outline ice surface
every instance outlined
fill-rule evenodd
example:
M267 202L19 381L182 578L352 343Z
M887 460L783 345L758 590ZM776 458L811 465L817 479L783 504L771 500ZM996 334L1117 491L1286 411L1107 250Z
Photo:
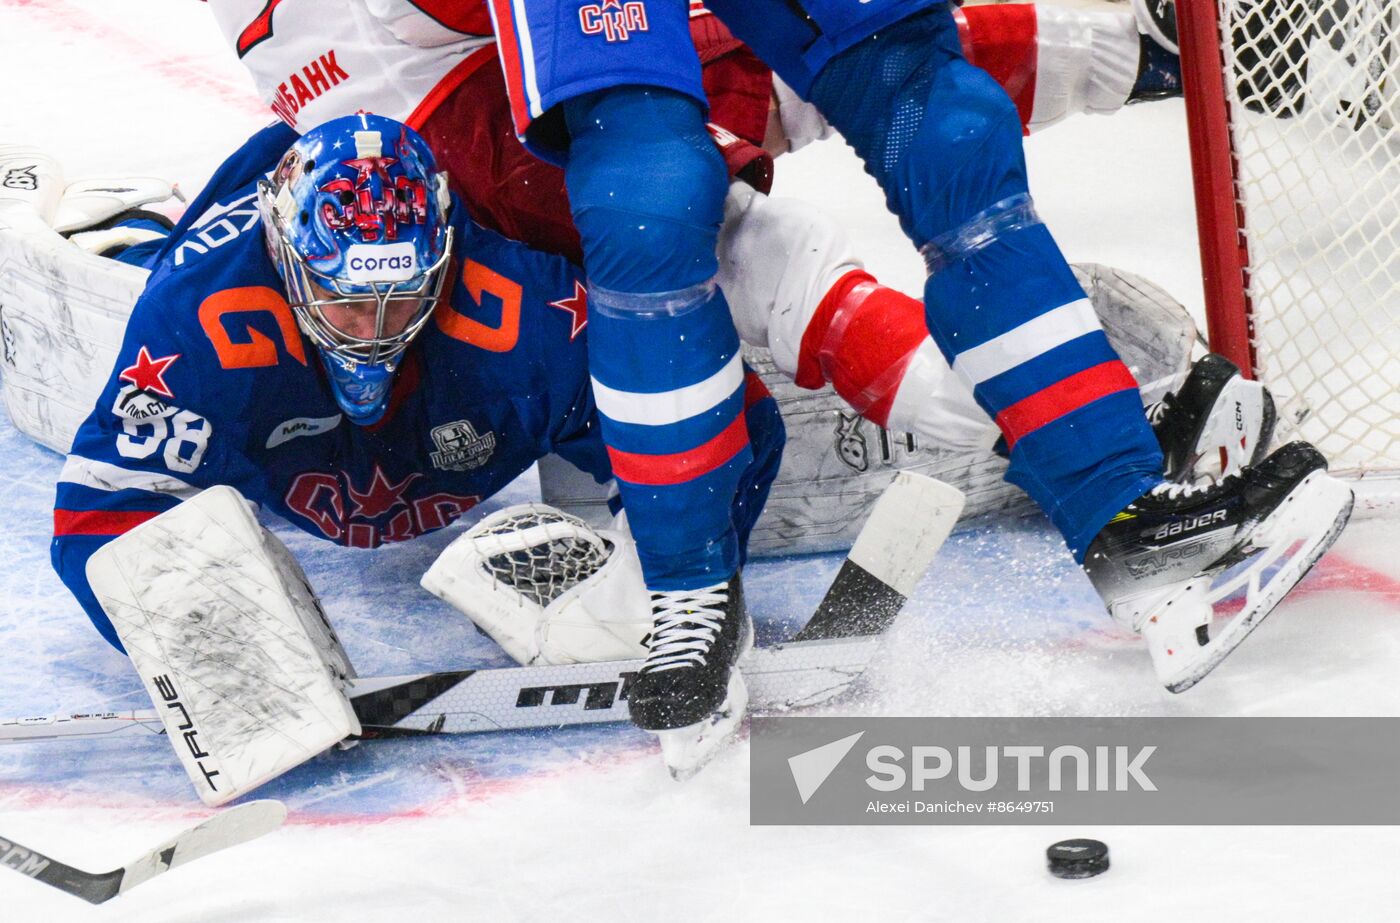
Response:
M747 747L740 743L685 786L670 782L650 737L624 726L376 743L320 757L259 792L292 808L290 827L94 909L14 875L0 877L4 919L186 921L679 919L1170 920L1236 917L1394 919L1389 871L1400 835L1385 828L749 828L747 821ZM973 522L954 535L871 667L863 694L832 710L889 715L1142 714L1393 714L1400 713L1397 530L1383 521L1358 523L1290 601L1206 682L1182 697L1158 691L1139 641L1113 626L1043 519ZM52 149L72 175L159 171L195 192L225 152L268 119L200 4L187 0L0 0L0 139L33 141ZM1135 107L1112 118L1077 118L1028 144L1036 202L1071 259L1109 263L1147 275L1195 309L1201 304L1180 104ZM0 502L8 515L0 542L0 709L9 715L141 703L139 682L88 625L47 564L53 482L61 461L0 422ZM164 740L108 744L36 744L0 749L0 833L92 869L114 867L203 814ZM415 584L450 533L371 553L346 551L282 526L362 673L504 664L495 647ZM910 293L921 289L922 266L847 150L828 141L780 161L778 194L808 196L834 211L858 238L874 272ZM755 564L746 583L763 640L790 634L819 598L837 560L827 556ZM1044 873L1043 848L1055 839L1086 834L1109 842L1114 869L1093 882L1062 882ZM529 475L480 512L533 496Z

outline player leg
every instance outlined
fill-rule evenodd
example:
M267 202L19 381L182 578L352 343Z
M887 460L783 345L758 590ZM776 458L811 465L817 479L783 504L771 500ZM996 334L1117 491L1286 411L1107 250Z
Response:
M689 33L687 3L587 5L524 1L492 5L519 129L533 151L562 160L589 281L589 359L601 425L656 613L647 664L629 694L629 712L640 726L663 734L706 725L713 716L735 711L744 687L733 665L752 637L739 586L739 540L730 504L753 457L743 413L744 377L737 336L716 276L715 246L726 185L724 162L707 134L699 64Z
M743 183L734 183L726 200L726 218L720 241L721 278L743 341L767 348L774 367L804 389L830 386L853 409L877 426L914 435L929 448L987 458L999 433L965 384L932 343L919 301L882 285L865 271L844 228L820 210L800 200L769 198ZM1166 456L1168 479L1185 483L1223 475L1260 461L1272 433L1275 414L1266 388L1246 380L1221 356L1208 356L1186 375L1197 332L1185 309L1149 283L1104 267L1081 267L1075 271L1113 347L1155 401L1148 414Z
M751 40L797 88L803 90L860 155L929 265L924 308L932 338L1001 430L1011 459L1007 478L1025 489L1054 521L1117 617L1147 633L1160 679L1176 691L1203 677L1284 596L1329 545L1350 513L1350 491L1325 476L1325 461L1309 446L1286 447L1246 477L1199 490L1163 482L1161 452L1145 419L1135 381L1116 354L1031 202L1020 145L1020 122L1012 102L990 77L964 60L950 8L937 3L899 21L896 4L871 4L858 23L844 6L811 0L802 53L771 38L782 29L755 30ZM1210 627L1216 590L1237 591L1248 584L1245 613L1213 636ZM776 3L748 14L779 15Z
M1244 476L1200 490L1163 483L1161 455L1143 416L1136 384L1112 350L1029 200L1015 117L1004 94L960 57L946 9L935 8L857 44L832 60L813 84L812 97L870 165L930 267L924 302L933 338L1003 432L1010 455L1009 479L1023 487L1047 511L1117 617L1146 632L1159 677L1173 692L1189 687L1217 664L1302 576L1334 539L1351 510L1350 491L1325 475L1325 460L1305 444L1287 447ZM903 76L882 98L856 97L845 81L891 61L904 63ZM1213 624L1213 603L1249 584L1245 612L1223 627Z
M960 7L954 10L962 51L969 62L987 71L1013 100L1025 131L1034 132L1059 122L1073 114L1111 114L1132 103L1177 97L1182 94L1180 64L1174 37L1174 13L1167 32L1160 19L1163 10L1172 11L1170 0L1134 0L1133 12L1105 11L1029 3L999 3ZM774 154L797 149L812 141L829 137L832 130L818 110L779 79L774 81L775 101L773 126L766 144Z

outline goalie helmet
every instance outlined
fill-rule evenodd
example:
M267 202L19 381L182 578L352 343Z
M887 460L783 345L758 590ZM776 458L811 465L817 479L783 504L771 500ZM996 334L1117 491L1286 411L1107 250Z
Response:
M446 284L452 245L446 176L438 171L426 142L408 126L385 117L362 113L332 120L310 130L289 149L269 178L259 183L258 202L270 251L301 329L314 341L328 374L337 403L352 421L365 426L379 421L386 410L394 374L407 347L426 324Z

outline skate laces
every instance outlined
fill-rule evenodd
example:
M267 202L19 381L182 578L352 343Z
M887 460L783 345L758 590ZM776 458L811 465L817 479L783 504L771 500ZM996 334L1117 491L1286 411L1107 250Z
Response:
M1218 482L1210 484L1180 483L1169 481L1164 481L1149 491L1148 496L1160 499L1175 500L1199 496L1215 491L1237 480L1240 475L1232 474Z
M711 646L718 637L726 614L722 607L728 602L728 582L694 590L651 592L651 600L655 622L649 643L649 652L643 667L644 673L690 666L704 666Z
M1146 417L1150 425L1155 426L1162 422L1176 408L1177 398L1175 393L1169 392L1159 400L1149 405L1145 410Z

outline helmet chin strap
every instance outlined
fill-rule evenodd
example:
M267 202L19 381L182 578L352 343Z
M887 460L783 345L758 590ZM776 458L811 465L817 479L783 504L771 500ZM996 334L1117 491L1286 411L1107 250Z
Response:
M338 405L352 423L362 426L370 426L380 421L387 410L396 368L392 365L353 362L351 368L346 368L346 362L318 346L317 350L330 382L332 393Z

